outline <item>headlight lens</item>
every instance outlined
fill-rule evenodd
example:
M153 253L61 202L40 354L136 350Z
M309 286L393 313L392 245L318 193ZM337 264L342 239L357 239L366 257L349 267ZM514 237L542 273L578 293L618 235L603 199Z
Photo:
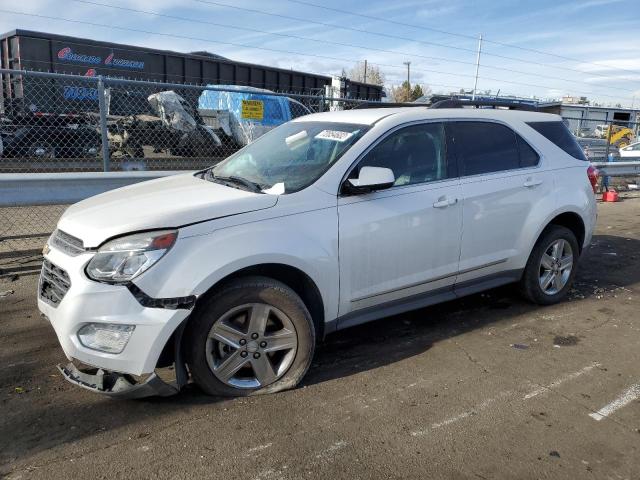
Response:
M88 348L108 353L117 354L121 353L127 344L135 328L135 325L106 324L91 323L82 327L77 334L79 340L82 345Z
M165 255L173 245L177 237L177 230L164 230L131 235L113 240L103 245L89 263L86 270L88 276L95 280L112 283L120 283L129 281L147 270Z

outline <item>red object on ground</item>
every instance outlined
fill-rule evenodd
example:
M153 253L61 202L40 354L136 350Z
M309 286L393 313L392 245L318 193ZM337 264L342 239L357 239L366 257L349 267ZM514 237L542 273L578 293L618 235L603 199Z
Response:
M603 193L602 200L605 202L617 202L618 200L618 194L617 192L612 190L613 191L607 191Z

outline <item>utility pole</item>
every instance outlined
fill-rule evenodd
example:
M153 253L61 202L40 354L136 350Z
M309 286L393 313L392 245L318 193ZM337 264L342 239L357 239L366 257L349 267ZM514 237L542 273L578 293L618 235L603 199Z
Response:
M364 63L364 68L363 83L366 83L367 81L367 61L365 58Z
M407 66L407 101L410 101L411 96L410 77L410 66L411 62L407 61L402 63Z
M472 101L475 100L476 93L477 87L478 77L480 62L481 51L482 41L482 36L480 33L479 38L477 54L476 65L475 75L474 86L472 94Z

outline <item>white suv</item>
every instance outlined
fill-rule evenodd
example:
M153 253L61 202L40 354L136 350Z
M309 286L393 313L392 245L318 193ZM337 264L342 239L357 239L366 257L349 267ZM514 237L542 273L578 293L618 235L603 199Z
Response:
M39 289L39 308L50 321L70 362L60 370L75 384L117 397L173 393L191 379L209 394L238 395L272 392L296 386L310 366L316 342L336 330L518 281L524 296L537 304L552 304L563 299L572 283L580 254L589 245L596 217L592 172L584 155L559 116L529 112L481 109L428 109L423 107L355 110L310 115L282 125L211 169L137 184L90 198L67 209L47 245ZM173 364L177 378L165 384L154 371Z

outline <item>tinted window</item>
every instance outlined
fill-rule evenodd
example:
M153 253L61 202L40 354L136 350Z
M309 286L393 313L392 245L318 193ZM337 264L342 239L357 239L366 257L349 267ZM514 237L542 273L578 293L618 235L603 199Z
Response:
M444 129L443 124L436 123L410 126L397 131L387 137L366 154L359 164L358 169L363 166L369 166L390 168L393 172L396 179L394 186L408 185L438 180L454 176L447 168ZM355 177L359 174L355 170L351 175Z
M474 175L520 168L519 154L515 134L511 129L499 124L486 122L452 122L451 128L455 141L456 152L460 162L463 176Z
M520 158L520 166L524 168L525 167L532 167L537 165L539 161L539 156L527 142L523 138L516 134L519 152Z
M587 159L582 149L577 142L574 137L564 123L560 121L555 121L553 122L528 122L527 124L550 141L567 153L577 159L587 161Z

